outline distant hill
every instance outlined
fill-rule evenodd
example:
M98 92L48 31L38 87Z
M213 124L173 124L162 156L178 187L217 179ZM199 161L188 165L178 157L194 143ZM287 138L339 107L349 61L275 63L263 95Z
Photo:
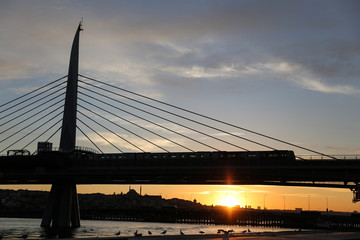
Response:
M79 204L81 209L90 209L94 210L109 209L130 209L153 208L158 209L171 206L180 209L186 209L190 210L199 209L205 209L210 207L196 202L174 198L175 199L165 199L158 195L141 195L131 188L126 194L117 194L107 195L99 193L89 194L78 194ZM17 190L0 190L0 215L7 212L22 211L34 211L41 212L46 208L49 192L43 191Z

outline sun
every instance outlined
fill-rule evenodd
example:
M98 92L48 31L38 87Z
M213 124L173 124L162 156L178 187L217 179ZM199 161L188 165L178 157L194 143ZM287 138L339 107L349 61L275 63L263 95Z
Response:
M229 207L233 207L237 205L240 205L240 200L236 197L231 195L227 195L222 197L221 198L218 203L220 205Z

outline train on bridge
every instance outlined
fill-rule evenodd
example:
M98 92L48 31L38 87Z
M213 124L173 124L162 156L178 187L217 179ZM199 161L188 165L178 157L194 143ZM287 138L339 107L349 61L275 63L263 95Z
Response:
M124 166L175 166L179 167L184 166L219 166L227 165L232 166L253 164L251 165L258 165L288 164L295 161L295 156L293 151L283 150L277 150L275 151L234 151L226 152L228 151L208 152L184 152L162 153L133 153L111 154L93 154L86 156L90 160L97 160L108 161L115 160L113 161Z

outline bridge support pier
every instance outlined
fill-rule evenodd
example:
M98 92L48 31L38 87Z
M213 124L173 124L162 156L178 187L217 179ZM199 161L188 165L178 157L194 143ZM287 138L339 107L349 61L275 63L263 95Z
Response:
M72 183L53 183L49 197L48 204L44 214L41 224L42 227L65 228L76 228L80 227L80 219L79 206L77 192L76 188L76 184Z
M351 191L353 192L353 203L359 202L360 200L360 186L357 182L356 184L352 189L351 187Z

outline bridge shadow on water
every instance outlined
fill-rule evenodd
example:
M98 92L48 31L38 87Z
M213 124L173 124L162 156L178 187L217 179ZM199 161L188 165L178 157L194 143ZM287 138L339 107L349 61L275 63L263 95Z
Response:
M74 238L76 235L77 229L75 228L56 228L52 227L48 228L42 227L42 232L40 236L42 238L48 239L65 238Z

